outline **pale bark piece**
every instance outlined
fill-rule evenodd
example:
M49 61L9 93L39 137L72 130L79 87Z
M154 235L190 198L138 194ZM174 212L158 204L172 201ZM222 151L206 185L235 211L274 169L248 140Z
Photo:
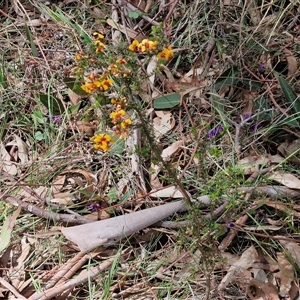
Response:
M243 271L246 270L251 267L254 262L258 259L258 254L254 246L252 246L246 250L242 255L239 260L232 264L226 275L222 280L218 287L218 290L224 290L227 286L230 283L235 280L238 275Z
M174 186L171 186L157 191L153 193L151 193L151 197L164 198L184 198L183 194Z
M286 173L283 171L275 171L270 175L269 174L268 179L270 179L282 184L292 189L300 189L300 179L296 177L296 176L292 174Z
M119 216L104 220L87 224L66 228L62 226L61 231L68 239L79 246L81 252L86 253L102 245L111 245L119 243L121 239L128 237L132 234L168 217L181 209L185 208L184 201L178 201L151 208L128 214Z

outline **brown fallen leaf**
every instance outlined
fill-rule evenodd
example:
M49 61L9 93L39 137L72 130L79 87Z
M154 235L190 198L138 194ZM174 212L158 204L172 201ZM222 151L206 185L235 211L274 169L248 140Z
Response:
M290 255L294 260L296 264L300 267L300 246L296 243L287 241L283 239L280 239L281 236L276 236L276 238L279 238L279 241L282 246L288 251Z
M268 179L273 180L286 186L289 188L294 189L300 189L300 179L294 175L289 173L287 173L281 170L277 170L279 171L273 171L268 177Z
M227 286L230 283L236 279L236 278L241 272L246 270L251 267L254 262L258 259L258 254L254 246L251 246L245 251L244 252L238 261L234 262L223 279L222 280L218 287L218 290L224 290Z
M296 73L298 69L297 60L291 51L285 48L284 51L284 53L286 57L288 64L288 74L289 76L294 74Z
M280 291L279 293L281 297L285 297L288 295L291 288L292 283L294 280L294 273L295 273L294 269L292 265L285 257L283 253L279 252L278 254L277 252L277 258L280 270L278 276L277 276L280 280Z

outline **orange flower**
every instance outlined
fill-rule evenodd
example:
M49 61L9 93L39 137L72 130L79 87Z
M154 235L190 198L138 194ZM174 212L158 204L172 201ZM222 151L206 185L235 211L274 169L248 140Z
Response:
M144 48L142 48L143 50L142 52L149 50L151 51L152 50L156 50L157 44L158 46L158 41L151 41L147 39L145 39L141 42L140 46Z
M165 59L169 61L174 55L174 53L172 49L172 46L170 45L166 48L165 48L159 53L157 55L158 58Z
M100 87L102 91L107 91L111 85L112 85L114 81L113 80L109 78L110 79L105 79L101 81L100 86Z
M98 89L100 86L101 82L99 81L95 81L93 82L88 82L82 85L81 86L82 89L87 93L91 93Z
M129 50L138 53L143 53L148 51L152 51L156 50L158 43L158 41L151 41L147 39L145 39L140 43L136 40L135 39L129 47Z
M116 63L118 64L122 64L123 65L127 64L127 61L125 59L121 58L122 59L117 59Z
M125 111L126 110L120 109L116 111L115 111L110 114L110 119L111 117L112 121L114 124L117 123L117 122L122 120L124 115L125 115Z
M138 40L134 40L130 46L128 48L129 50L135 52L140 52L138 50L139 44Z
M104 36L100 33L98 31L94 31L96 32L92 32L94 33L92 34L95 39L99 40L104 39Z
M126 119L122 122L121 121L120 127L121 125L121 129L125 129L131 125L132 124L132 120L128 118Z
M94 149L99 150L101 150L105 152L109 150L111 147L111 143L114 142L114 141L111 136L110 136L107 134L99 134L94 136L90 139L94 144Z
M97 40L98 41L96 41L93 43L97 46L96 50L96 53L103 52L105 48L105 44L102 42Z
M76 61L77 60L81 60L83 57L83 55L79 53L78 52L75 56Z

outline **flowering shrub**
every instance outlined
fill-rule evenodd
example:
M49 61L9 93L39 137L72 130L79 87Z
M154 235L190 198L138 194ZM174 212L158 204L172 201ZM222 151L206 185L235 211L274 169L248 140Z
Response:
M144 74L142 65L139 60L141 55L145 63L151 56L156 55L162 62L171 60L174 55L171 45L164 47L164 42L159 42L156 40L145 39L140 42L136 39L129 45L106 45L104 36L100 33L93 33L94 41L90 53L82 53L76 54L77 66L77 76L82 83L80 86L85 93L93 95L96 101L101 107L102 111L108 122L107 127L104 133L95 134L91 139L96 150L108 151L113 143L119 138L126 138L130 133L132 128L135 124L133 118L132 109L136 103L133 99L132 92L138 90L145 79L147 79L147 74Z

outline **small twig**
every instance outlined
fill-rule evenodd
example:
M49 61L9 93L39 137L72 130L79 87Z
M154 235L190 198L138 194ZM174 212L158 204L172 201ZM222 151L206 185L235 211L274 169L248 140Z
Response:
M240 123L230 121L234 124L235 128L235 137L234 141L235 145L235 152L239 155L241 154L241 150L242 148L240 144L240 133L242 128L245 124L249 123L250 120L253 119L261 114L265 113L269 111L271 111L274 109L268 109L261 112L259 112L250 117L251 118L246 119L242 119Z
M165 34L166 35L167 35L166 33L168 32L167 23L169 20L171 16L172 15L175 8L179 1L180 0L172 0L174 1L170 2L165 6L171 6L168 13L163 22L163 26Z
M234 230L230 230L229 234L223 240L218 247L218 250L223 251L230 245L232 241L235 237L237 233L238 232ZM248 219L248 215L245 215L241 217L234 223L234 227L236 226L240 226L244 225L247 221Z
M190 158L188 162L181 173L178 178L181 179L192 163L194 159L194 155L195 156L197 151L200 144L201 139L200 139L203 132L205 128L203 128L198 131L197 141L196 139L196 144L191 154Z

